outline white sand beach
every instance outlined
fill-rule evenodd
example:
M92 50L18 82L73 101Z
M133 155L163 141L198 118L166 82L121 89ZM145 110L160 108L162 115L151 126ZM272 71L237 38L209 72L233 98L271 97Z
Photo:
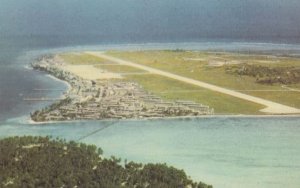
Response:
M80 77L84 79L92 80L111 79L118 79L122 78L122 76L118 74L105 71L98 68L96 68L92 65L64 65L63 68L65 70L79 76Z

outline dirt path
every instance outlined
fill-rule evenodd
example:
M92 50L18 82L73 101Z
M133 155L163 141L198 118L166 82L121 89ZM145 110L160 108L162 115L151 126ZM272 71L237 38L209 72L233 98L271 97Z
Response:
M300 109L295 108L284 105L267 100L260 98L252 96L235 91L224 88L203 82L196 80L188 78L171 73L167 72L157 69L142 65L129 61L124 60L103 54L102 52L85 52L87 53L107 60L124 65L131 66L137 68L156 74L170 78L174 79L191 84L208 89L214 91L229 95L235 97L242 99L259 104L266 106L267 107L259 111L271 114L300 114Z
M282 88L287 89L290 91L300 92L300 89L291 88L284 85L283 84Z

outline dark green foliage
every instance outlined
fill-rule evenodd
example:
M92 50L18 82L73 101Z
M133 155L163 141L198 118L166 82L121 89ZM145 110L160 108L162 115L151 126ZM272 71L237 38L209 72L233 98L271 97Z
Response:
M58 139L52 139L49 137L13 137L0 140L0 187L84 187L117 188L121 187L130 188L182 188L186 187L201 188L212 188L203 183L196 183L189 179L184 172L173 167L169 167L165 164L150 164L144 165L131 162L121 165L121 160L114 157L110 159L106 159L99 156L104 152L100 149L93 145L87 145L82 143L68 142Z
M226 71L229 73L237 74L239 75L255 77L257 83L265 84L269 84L269 85L277 83L282 84L295 84L300 83L300 68L298 67L270 67L258 65L253 65L246 64L242 65L230 66L226 67Z
M31 113L31 118L33 121L40 122L47 121L46 116L49 112L56 110L63 106L65 106L73 101L69 98L64 98L66 99L63 99L57 102L50 105L50 106L43 108L45 109L35 111L32 115ZM62 120L66 119L64 118L60 119Z

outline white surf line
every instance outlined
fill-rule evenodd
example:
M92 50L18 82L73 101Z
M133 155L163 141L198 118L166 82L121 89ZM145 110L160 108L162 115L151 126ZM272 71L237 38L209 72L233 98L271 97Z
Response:
M107 55L102 52L85 52L87 53L104 59L124 65L126 65L141 69L156 74L166 77L174 79L194 85L208 89L214 91L232 96L238 98L243 99L248 101L266 106L267 107L259 111L271 114L300 114L300 109L284 105L267 100L256 97L231 90L210 84L200 81L188 78L171 73L167 72L157 69L135 63L117 58Z

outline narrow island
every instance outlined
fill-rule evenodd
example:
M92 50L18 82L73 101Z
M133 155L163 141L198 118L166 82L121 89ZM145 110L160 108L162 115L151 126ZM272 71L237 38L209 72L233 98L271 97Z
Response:
M119 51L97 52L81 52L46 55L39 58L36 62L32 63L32 67L37 70L46 72L55 77L68 83L70 87L62 99L43 109L31 113L32 120L38 122L76 120L130 119L162 118L177 117L193 117L209 115L300 115L300 61L299 57L277 54L250 54L239 52L210 52L175 50L149 50L147 51Z
M75 120L91 120L114 119L135 119L154 118L175 117L192 116L209 115L215 112L208 106L190 101L183 100L167 101L156 95L146 90L136 82L127 81L122 78L122 74L111 72L97 68L93 65L85 64L71 64L63 60L60 56L42 56L37 62L32 64L32 67L37 70L46 72L57 78L65 81L70 85L70 89L66 92L63 99L41 110L36 111L30 115L32 119L37 122L52 121ZM134 74L144 74L142 73L131 73ZM104 63L109 65L109 62Z

